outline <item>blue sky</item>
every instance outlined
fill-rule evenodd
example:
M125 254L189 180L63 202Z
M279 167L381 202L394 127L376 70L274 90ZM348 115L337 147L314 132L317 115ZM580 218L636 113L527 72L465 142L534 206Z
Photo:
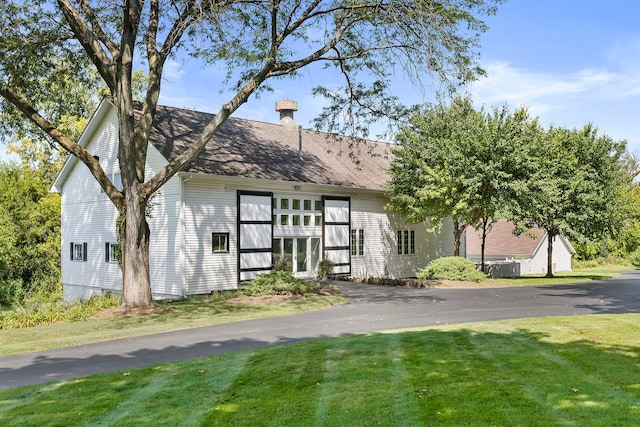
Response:
M503 106L506 102L512 109L524 105L546 125L552 124L573 128L592 122L603 132L618 140L627 139L631 150L640 150L640 4L635 0L612 0L608 2L588 0L510 0L501 5L497 15L486 19L490 28L481 38L480 64L489 75L471 85L472 98L478 107ZM228 99L218 94L221 76L213 70L173 62L166 68L160 103L214 112ZM298 80L277 82L274 92L261 95L260 99L251 98L234 116L275 123L278 118L273 105L285 97L299 102L299 109L294 119L306 128L322 108L322 100L312 98L310 88L332 77L321 71L305 72ZM404 104L415 104L432 101L432 93L423 94L404 85L399 78L394 87Z

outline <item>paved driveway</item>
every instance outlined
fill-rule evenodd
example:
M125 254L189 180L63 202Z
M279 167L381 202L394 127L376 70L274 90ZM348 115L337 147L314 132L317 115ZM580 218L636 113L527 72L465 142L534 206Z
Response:
M231 323L60 349L4 357L0 357L0 389L59 380L98 373L188 359L209 355L316 338L403 328L515 318L585 314L640 312L640 271L633 271L607 281L578 284L492 289L418 289L365 285L341 282L337 283L348 297L347 303L325 309L293 315Z

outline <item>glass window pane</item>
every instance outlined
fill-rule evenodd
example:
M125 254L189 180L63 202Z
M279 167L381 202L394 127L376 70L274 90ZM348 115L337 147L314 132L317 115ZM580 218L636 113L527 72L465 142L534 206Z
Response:
M283 239L284 243L284 253L283 251L284 256L288 262L290 269L289 271L293 271L293 266L292 262L293 258L293 239L291 238L285 238Z
M397 233L397 252L400 256L402 253L402 230L398 230Z
M320 215L316 215L315 218L314 222L315 226L321 226L322 224L322 217Z
M312 205L311 200L304 200L304 210L310 211Z
M311 265L310 267L311 271L315 271L320 258L320 242L321 242L320 238L311 238Z
M297 238L297 266L296 272L303 272L307 271L307 238Z
M410 248L409 250L410 254L415 254L415 230L411 230L410 233Z
M282 246L281 248L282 243L282 239L278 238L274 238L273 241L273 256L274 262L279 260L282 254Z
M287 215L280 215L280 225L288 225L288 220L289 216Z
M408 230L404 230L404 254L408 254L409 252L409 232Z
M314 204L315 205L314 207L316 211L321 211L322 209L322 204L320 200L316 200Z
M292 221L293 221L292 225L295 226L300 226L300 215L292 215Z
M357 230L353 229L351 231L351 255L353 256L357 255Z
M228 233L213 233L212 240L212 248L213 252L228 252Z
M292 202L292 209L296 210L300 210L300 200L298 199L293 199Z
M360 231L359 229L358 244L358 255L364 255L364 231L362 228Z
M309 215L304 215L303 222L304 226L310 226L311 224L311 216Z
M289 209L289 199L283 198L280 201L280 208L283 209Z

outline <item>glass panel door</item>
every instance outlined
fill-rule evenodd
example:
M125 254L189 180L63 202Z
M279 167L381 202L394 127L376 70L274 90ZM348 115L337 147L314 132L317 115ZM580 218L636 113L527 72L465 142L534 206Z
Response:
M297 238L296 241L296 272L301 273L307 273L307 238Z
M311 264L309 269L310 273L316 273L318 263L320 259L320 248L321 238L310 238L311 242L310 255Z
M294 272L295 261L294 256L295 252L294 251L294 239L292 238L284 238L283 240L284 246L283 255L285 256L289 263L291 272Z

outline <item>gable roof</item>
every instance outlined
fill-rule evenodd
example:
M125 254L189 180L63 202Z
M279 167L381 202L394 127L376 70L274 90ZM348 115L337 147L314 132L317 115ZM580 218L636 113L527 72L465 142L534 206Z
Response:
M282 181L335 185L353 188L381 190L389 176L383 171L389 167L389 144L364 140L351 147L349 138L305 129L291 129L282 125L229 117L201 153L182 171L186 172ZM150 138L151 143L169 162L193 143L214 115L196 111L163 106L158 106ZM358 166L348 155L352 149L359 162Z
M500 220L495 223L487 234L485 245L485 256L495 255L519 257L533 255L540 244L546 232L539 228L533 228L528 230L536 236L533 238L523 234L519 236L513 234L515 227L513 223L505 220ZM466 235L466 251L468 256L481 254L482 231L475 229L468 229Z
M372 141L359 141L336 135L305 129L292 129L281 125L230 117L223 124L204 149L182 172L246 178L341 186L350 188L382 191L388 176L385 171L389 166L391 153L390 144ZM208 122L213 118L213 114L166 106L158 106L150 135L150 142L167 161L172 160L194 143ZM106 114L116 107L106 98L100 104L78 142L83 148L87 146ZM59 193L64 182L79 159L70 155L50 190Z

